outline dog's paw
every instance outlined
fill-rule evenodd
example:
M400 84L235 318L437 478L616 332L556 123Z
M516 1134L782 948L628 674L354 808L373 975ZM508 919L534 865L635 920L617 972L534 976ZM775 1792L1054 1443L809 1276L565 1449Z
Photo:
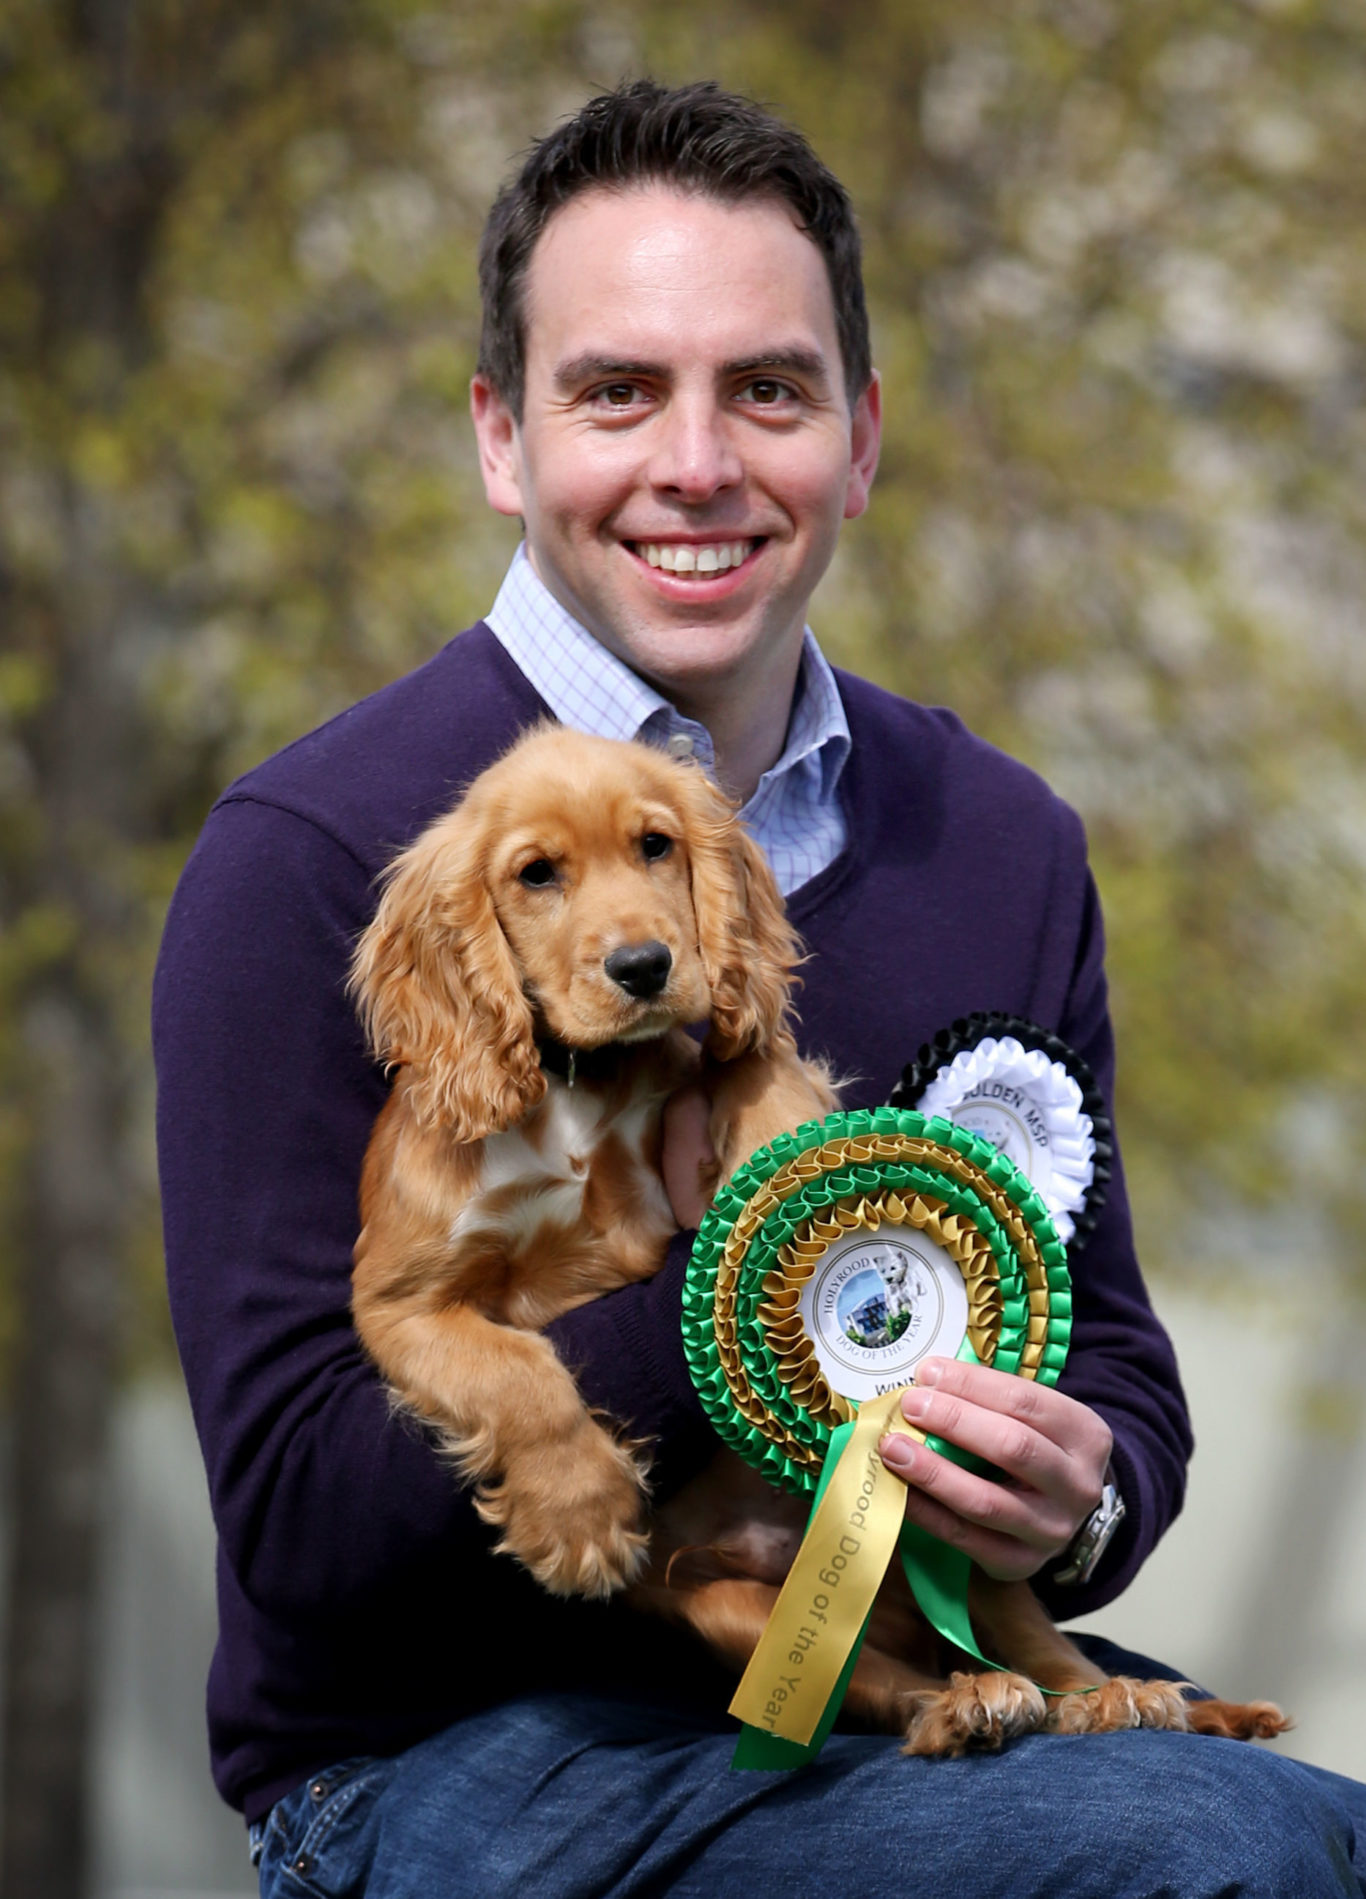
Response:
M1189 1727L1196 1732L1240 1740L1269 1739L1292 1728L1295 1722L1272 1703L1233 1704L1220 1700L1196 1700L1185 1703Z
M649 1535L640 1528L645 1492L644 1476L630 1455L599 1426L588 1421L567 1443L546 1448L507 1472L501 1482L483 1487L475 1501L482 1519L503 1531L496 1551L514 1555L551 1594L604 1598L632 1582L643 1568Z
M914 1756L960 1756L970 1749L993 1749L1018 1736L1038 1729L1048 1713L1042 1692L1023 1676L1006 1672L975 1675L954 1672L946 1689L915 1691L903 1703L907 1717L905 1753Z
M1137 1728L1185 1730L1189 1726L1188 1705L1181 1691L1186 1684L1168 1681L1146 1681L1125 1677L1115 1677L1090 1690L1051 1698L1047 1725L1050 1731L1065 1734L1098 1733Z

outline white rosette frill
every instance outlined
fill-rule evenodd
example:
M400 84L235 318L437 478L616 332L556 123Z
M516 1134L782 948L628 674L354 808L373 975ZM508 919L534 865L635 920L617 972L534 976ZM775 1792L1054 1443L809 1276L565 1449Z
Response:
M1026 1048L1013 1036L987 1037L940 1068L916 1104L924 1115L940 1115L984 1137L1024 1172L1041 1195L1064 1243L1073 1240L1076 1215L1082 1210L1095 1177L1096 1142L1091 1118L1086 1111L1081 1087L1061 1062L1050 1059L1043 1050Z
M1062 1240L1073 1254L1086 1244L1105 1200L1114 1157L1113 1135L1106 1102L1085 1059L1053 1031L1009 1012L981 1012L958 1019L923 1046L891 1093L890 1105L946 1118L987 1140L1025 1174L1042 1198Z

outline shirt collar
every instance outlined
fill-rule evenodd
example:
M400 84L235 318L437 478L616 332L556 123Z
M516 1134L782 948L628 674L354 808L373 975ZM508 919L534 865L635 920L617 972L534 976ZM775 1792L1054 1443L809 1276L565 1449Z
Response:
M690 751L710 774L716 764L710 735L701 724L688 719L598 641L559 602L536 573L522 543L485 620L506 651L563 725L597 736L643 740L665 750ZM832 670L808 626L804 631L803 655L784 750L761 781L759 790L793 770L818 773L821 799L832 799L851 746L848 723Z

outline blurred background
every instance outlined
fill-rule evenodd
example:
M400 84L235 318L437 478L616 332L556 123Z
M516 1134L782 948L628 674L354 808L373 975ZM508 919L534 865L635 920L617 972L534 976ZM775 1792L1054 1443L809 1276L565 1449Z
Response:
M210 1790L200 1705L212 1628L211 1529L160 1290L146 1000L160 923L179 868L216 790L257 759L429 654L491 603L514 533L483 506L465 408L477 329L474 251L486 205L515 155L587 96L627 74L720 78L795 119L851 189L862 221L889 436L872 514L849 531L812 617L831 656L921 700L953 704L977 730L1036 765L1085 815L1108 918L1121 1063L1119 1119L1154 1296L1181 1349L1200 1441L1187 1511L1136 1587L1099 1625L1234 1693L1275 1696L1301 1717L1287 1750L1366 1778L1366 1741L1355 1715L1366 1652L1362 1221L1366 1204L1366 17L1356 0L696 0L685 7L567 0L0 0L0 1327L5 1415L4 1888L7 1899L185 1899L253 1892L240 1826Z

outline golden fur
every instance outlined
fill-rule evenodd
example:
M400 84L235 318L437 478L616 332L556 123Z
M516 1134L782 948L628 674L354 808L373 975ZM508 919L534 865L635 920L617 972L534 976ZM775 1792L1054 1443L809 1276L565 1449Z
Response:
M798 949L768 868L726 801L698 770L646 749L547 727L526 736L390 866L378 911L356 951L351 982L376 1055L397 1073L365 1158L352 1290L356 1328L399 1403L439 1429L501 1541L550 1591L601 1596L628 1585L637 1604L684 1621L740 1670L756 1645L800 1538L804 1513L727 1452L647 1524L643 1456L590 1411L540 1329L561 1313L658 1270L676 1224L660 1177L661 1121L668 1096L699 1076L708 1092L719 1177L724 1178L761 1144L836 1105L825 1072L799 1060L787 1013ZM850 1688L849 1707L872 1725L908 1735L909 1752L956 1753L1044 1725L1067 1731L1153 1724L1245 1736L1285 1725L1270 1704L1186 1703L1172 1683L1109 1682L1053 1626L1026 1583L1000 1584L974 1572L971 1609L983 1644L1016 1673L943 1677L939 1641L917 1615L903 1582L883 1590ZM641 994L606 968L620 953L659 959ZM542 1065L547 1040L575 1053L572 1083ZM1047 1703L1036 1685L1097 1692ZM710 1023L701 1051L683 1026Z
M400 1402L441 1429L507 1549L553 1591L604 1594L630 1580L643 1560L645 1467L588 1409L540 1329L561 1312L659 1269L675 1225L659 1174L662 1111L669 1094L704 1072L712 1095L712 1137L726 1171L775 1134L834 1106L824 1076L800 1062L785 1015L797 945L762 857L703 773L648 750L548 727L525 738L396 861L353 963L353 986L375 1051L398 1075L365 1157L352 1306L360 1336ZM663 945L670 971L658 993L636 998L606 972L606 958L643 945ZM572 1088L543 1070L537 1042L549 1036L585 1058ZM683 1024L710 1022L702 1053Z

